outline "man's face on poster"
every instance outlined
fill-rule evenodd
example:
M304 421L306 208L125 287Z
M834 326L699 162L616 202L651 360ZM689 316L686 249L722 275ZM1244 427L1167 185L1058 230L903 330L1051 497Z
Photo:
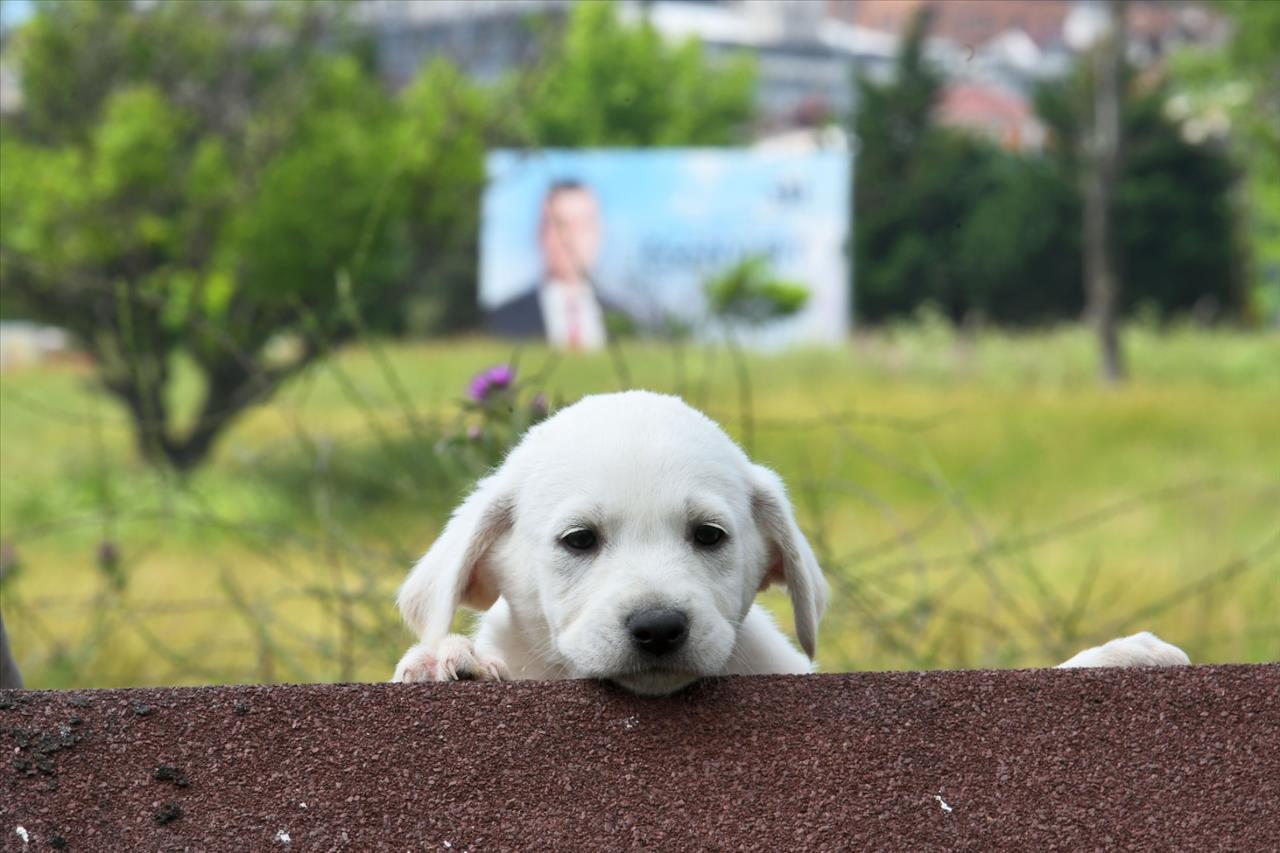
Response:
M547 273L554 280L569 283L584 281L599 256L601 241L601 227L598 203L594 195L583 186L554 190L545 201L540 228L539 240Z

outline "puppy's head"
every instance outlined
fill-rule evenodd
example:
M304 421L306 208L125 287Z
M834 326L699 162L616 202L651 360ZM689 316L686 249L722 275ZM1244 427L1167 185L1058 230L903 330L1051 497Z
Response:
M520 630L535 652L570 676L608 679L641 694L668 694L701 677L723 673L734 652L738 630L757 592L773 583L785 583L792 601L797 637L812 658L818 622L826 601L826 586L812 551L797 526L781 480L770 470L753 464L716 424L675 398L642 391L588 397L532 429L496 472L479 484L402 586L399 607L425 643L444 637L459 603L483 610L503 595Z

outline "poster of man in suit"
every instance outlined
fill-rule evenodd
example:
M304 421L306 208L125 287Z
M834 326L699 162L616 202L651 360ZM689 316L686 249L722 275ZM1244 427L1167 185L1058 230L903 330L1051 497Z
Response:
M611 331L623 327L639 332L690 334L708 340L731 332L738 342L760 348L844 341L849 327L850 279L846 250L850 215L850 157L839 150L668 149L592 149L489 152L482 215L478 300L489 332L503 337L542 341L561 351L592 351L608 345ZM778 279L802 285L809 292L801 310L789 316L744 328L728 328L729 318L714 316L707 299L708 285L715 277L747 259L761 260Z
M590 187L574 179L560 179L551 184L542 200L537 237L541 254L542 268L537 278L519 294L494 307L487 315L488 327L502 336L544 338L556 348L572 351L597 350L606 344L605 309L594 287L593 273L601 249L602 227L599 201Z

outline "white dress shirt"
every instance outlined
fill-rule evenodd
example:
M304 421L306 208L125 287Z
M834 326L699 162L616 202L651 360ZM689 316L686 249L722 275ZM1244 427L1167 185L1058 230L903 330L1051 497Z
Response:
M555 280L548 280L539 289L539 302L548 342L555 348L574 351L590 351L602 349L606 343L606 333L603 310L592 288L584 283L566 283Z

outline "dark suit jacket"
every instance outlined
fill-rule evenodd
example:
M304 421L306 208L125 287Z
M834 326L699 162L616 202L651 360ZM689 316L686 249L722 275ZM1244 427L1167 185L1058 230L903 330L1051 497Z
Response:
M489 311L485 318L488 329L499 336L518 338L536 338L545 340L547 334L541 311L539 295L540 282L535 282L528 290ZM606 318L620 309L605 299L597 292L596 297Z
M545 339L546 331L542 316L539 295L539 283L535 282L531 287L520 295L490 310L486 316L486 324L491 331L500 336L508 337Z

